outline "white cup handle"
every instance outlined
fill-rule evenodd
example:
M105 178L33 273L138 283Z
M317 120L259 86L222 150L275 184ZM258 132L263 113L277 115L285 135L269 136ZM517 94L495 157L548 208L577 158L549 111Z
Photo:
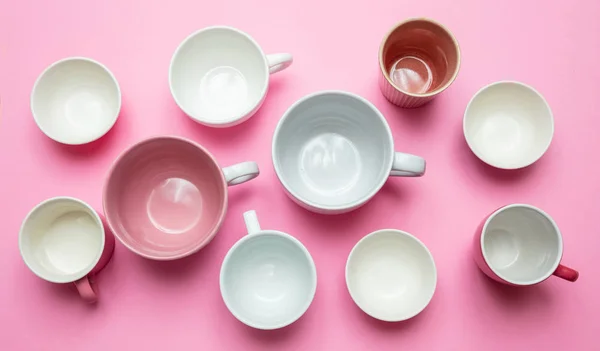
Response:
M293 58L291 54L287 53L280 53L276 54L265 55L267 60L269 68L269 73L272 74L276 73L288 67L292 64Z
M248 234L252 234L257 233L261 231L260 225L258 220L256 212L253 210L249 211L246 211L243 215Z
M260 173L257 163L251 161L247 161L230 166L222 169L226 181L229 186L237 185L248 181L253 179L257 177Z
M390 175L392 176L415 177L419 177L424 175L426 168L426 161L421 157L409 154L399 152L395 152L392 168Z

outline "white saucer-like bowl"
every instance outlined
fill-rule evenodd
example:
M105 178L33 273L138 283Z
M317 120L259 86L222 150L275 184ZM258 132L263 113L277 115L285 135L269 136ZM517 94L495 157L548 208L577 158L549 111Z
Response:
M467 106L463 121L463 131L468 145L475 155L484 162L494 167L505 169L517 169L529 166L541 158L549 147L554 133L554 125L552 112L548 104L541 94L531 87L523 83L507 81L493 83L484 87L476 93Z
M433 296L436 287L437 273L432 255L422 242L413 236L405 232L392 229L383 229L367 235L358 242L350 253L346 266L346 281L349 292L355 303L366 313L374 318L385 321L394 322L410 319L420 313L429 303Z
M31 95L31 108L34 119L39 128L50 138L63 144L76 145L88 143L97 140L108 132L116 122L121 108L121 92L117 81L113 74L102 64L89 58L73 57L57 61L44 70L35 83Z

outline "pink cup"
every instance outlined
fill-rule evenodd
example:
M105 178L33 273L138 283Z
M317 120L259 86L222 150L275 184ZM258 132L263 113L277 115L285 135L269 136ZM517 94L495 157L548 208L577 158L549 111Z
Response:
M554 220L543 211L533 206L520 204L512 204L498 209L486 218L480 225L474 238L474 258L480 269L489 277L504 284L516 286L527 286L540 283L553 275L572 282L578 279L579 273L575 270L560 264L563 252L563 243L561 234Z
M244 162L222 169L212 155L200 145L184 138L176 137L156 137L139 142L126 151L116 160L109 173L104 189L103 205L108 224L115 235L127 248L143 257L158 260L173 260L193 254L208 244L218 231L225 217L227 206L227 187L248 181L259 175L258 165L254 162Z

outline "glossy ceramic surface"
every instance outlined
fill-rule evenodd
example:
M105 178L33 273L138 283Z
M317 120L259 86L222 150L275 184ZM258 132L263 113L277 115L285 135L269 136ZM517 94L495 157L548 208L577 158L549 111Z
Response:
M550 107L541 94L531 87L522 83L506 81L493 83L481 89L470 101L464 114L463 127L464 135L469 146L475 155L489 165L504 169L516 169L528 166L538 160L549 148L554 132L553 116Z
M221 267L220 280L221 293L226 306L237 319L249 326L260 329L277 329L291 324L303 315L310 305L315 294L317 281L315 264L307 249L296 239L286 233L270 230L261 230L255 211L249 211L243 214L249 234L237 242L228 252Z
M379 56L380 74L380 88L384 96L391 102L399 106L407 108L418 107L426 103L442 92L452 84L458 74L460 65L460 49L457 41L449 30L441 24L427 18L413 18L402 22L395 26L384 38L380 46Z
M295 103L288 109L278 123L273 137L272 154L274 167L280 181L290 196L298 203L307 209L322 213L341 213L355 209L365 203L377 193L389 176L422 176L425 171L425 160L417 156L395 152L391 131L383 115L369 102L360 96L340 91L323 91L306 96Z
M350 253L346 266L346 281L349 292L353 300L364 312L373 317L385 321L402 321L413 317L422 311L429 303L433 296L437 281L437 272L432 255L422 242L413 236L405 232L391 229L384 229L372 233L366 236L357 243Z
M108 223L116 236L124 245L139 255L156 260L168 260L183 257L195 252L209 243L220 227L227 209L227 185L235 185L258 176L258 166L253 162L247 162L221 169L211 154L201 146L191 141L176 137L157 137L145 140L126 150L117 160L110 171L104 190L104 208Z
M251 117L261 106L266 96L269 84L269 74L277 72L289 66L292 62L292 56L288 54L265 55L257 43L247 34L235 28L223 26L215 26L200 30L190 35L179 45L172 58L169 71L169 82L172 95L179 107L195 121L213 127L229 127L240 123Z
M476 261L482 270L493 279L513 285L532 285L543 281L554 274L564 279L574 281L578 279L578 272L559 264L563 253L563 243L560 231L553 219L543 211L533 206L521 204L513 204L501 208L490 215L479 229L475 239L475 255Z
M121 95L119 86L113 74L103 65L91 59L78 57L64 59L54 63L44 70L35 83L31 95L31 109L35 121L42 132L55 141L65 144L84 144L100 138L110 130L117 120L121 106Z
M31 271L44 280L55 283L75 283L81 296L89 302L94 302L97 298L86 275L99 272L109 261L112 256L114 245L114 239L111 234L106 232L100 215L84 202L75 198L65 197L55 197L42 202L32 209L24 219L19 234L19 247L22 258Z

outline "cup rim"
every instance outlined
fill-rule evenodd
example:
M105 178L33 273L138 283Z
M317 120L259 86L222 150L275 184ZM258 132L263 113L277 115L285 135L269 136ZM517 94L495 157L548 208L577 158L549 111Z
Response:
M265 53L255 39L245 32L232 26L222 25L215 25L199 29L193 32L183 39L177 47L170 60L168 78L170 92L177 106L189 117L196 122L213 127L229 127L243 122L252 116L252 112L260 106L266 97L269 85L269 68ZM261 92L261 98L253 105L248 108L242 113L232 118L216 121L207 120L190 112L189 110L185 108L175 92L172 73L175 61L178 58L181 51L188 43L196 37L207 33L214 30L227 30L243 37L250 41L260 54L262 58L263 66L265 70L264 78L265 84Z
M105 135L114 127L119 116L122 105L122 96L119 84L113 73L103 64L89 57L77 56L73 56L69 57L63 58L48 65L37 77L30 94L30 109L34 120L39 129L48 137L56 142L67 145L81 145L93 142L99 139ZM104 70L115 84L118 98L117 111L113 117L111 122L104 131L93 137L79 142L74 142L62 140L48 132L41 124L38 116L36 115L34 107L36 92L41 81L48 73L59 65L77 61L82 61L94 64Z
M389 177L391 170L395 153L393 135L390 127L382 113L378 110L376 106L365 98L357 94L341 90L321 90L306 95L297 100L286 110L278 122L273 134L272 143L272 161L277 177L282 185L288 193L299 201L311 207L325 211L342 211L354 208L364 204L377 194ZM283 175L283 171L280 166L276 158L277 152L276 142L284 123L289 117L292 111L301 104L318 96L333 95L349 97L359 101L372 110L382 123L387 133L390 149L390 155L385 164L389 170L386 176L382 177L373 189L354 202L340 205L326 205L317 203L309 200L301 196L289 186Z
M456 38L450 30L444 25L439 22L427 17L413 17L396 23L384 36L379 48L379 66L381 72L389 84L396 90L410 97L431 97L439 94L448 88L455 80L460 70L461 64L461 55L460 46ZM457 51L457 64L453 74L447 83L430 92L424 93L411 93L399 88L391 79L387 71L383 62L383 52L385 45L389 38L389 37L396 29L405 24L417 21L423 21L428 22L440 28L449 35Z
M146 138L131 145L121 152L113 162L110 167L105 178L102 192L103 196L102 203L103 208L107 225L116 238L127 248L131 251L140 256L148 259L160 261L167 261L174 260L186 257L195 253L207 245L216 235L219 231L224 221L228 206L228 186L221 167L213 155L203 146L187 138L173 135L159 135ZM146 144L156 142L162 140L173 141L173 140L187 143L194 146L206 155L220 171L219 176L224 189L224 199L218 223L205 239L190 249L177 255L163 256L159 256L145 253L135 247L122 237L107 209L107 201L109 190L109 185L115 170L124 157L128 155L133 150Z
M104 251L106 242L106 235L104 225L100 216L96 210L87 203L82 200L73 197L65 196L55 196L42 201L33 207L27 214L23 220L19 230L19 249L21 257L26 265L35 275L44 280L54 283L69 283L74 282L88 275L96 266L100 260ZM97 252L96 257L87 268L75 274L60 275L63 279L53 279L56 277L49 277L45 276L35 269L23 253L24 251L24 246L23 239L25 226L29 220L31 215L42 207L50 203L59 201L67 201L76 203L89 211L102 232L101 239L101 247L102 249Z
M365 313L373 318L387 322L398 322L410 319L421 313L430 303L435 293L437 286L437 268L432 254L425 244L415 236L405 231L397 229L388 228L386 229L380 229L368 234L359 240L353 247L347 259L345 269L345 278L347 290L355 304ZM349 283L349 267L357 249L367 240L376 236L382 235L384 233L392 233L395 235L403 236L415 242L424 249L425 253L426 253L433 268L434 276L434 284L429 297L427 301L422 308L418 309L415 313L409 314L403 318L393 319L382 318L373 314L365 309L358 301L352 291L352 289Z
M555 221L545 212L539 208L531 205L519 203L506 205L498 209L488 216L481 230L480 240L479 244L483 259L492 272L501 279L511 284L521 286L535 285L547 279L552 275L559 265L562 259L563 251L563 244L562 235ZM486 255L484 240L488 226L497 215L511 208L519 208L532 210L541 215L550 222L554 230L555 235L557 236L558 248L558 254L552 267L549 271L537 279L530 280L525 282L517 282L505 276L495 269Z
M522 169L531 165L539 160L548 150L553 139L555 130L554 125L554 118L552 110L548 102L541 93L531 86L523 82L512 80L503 80L490 83L482 87L473 95L468 103L463 116L463 132L466 142L473 154L482 161L488 165L499 169L510 170ZM474 101L485 91L498 85L516 85L529 90L539 97L544 105L547 107L549 113L551 133L541 153L527 162L508 167L496 164L487 159L484 155L478 152L475 148L467 131L467 120L470 109Z
M257 329L268 330L272 330L285 327L295 322L304 315L312 303L316 294L317 278L316 266L313 259L308 250L298 239L289 234L275 230L260 230L259 232L253 233L247 233L234 244L228 251L222 262L219 277L219 285L222 298L227 308L234 317L246 325ZM286 321L276 324L267 324L253 323L233 309L232 310L231 305L225 297L224 290L225 268L229 263L233 254L240 246L245 245L248 241L261 236L274 236L282 238L291 242L303 252L306 259L309 264L311 273L311 289L308 298L305 303L296 315Z

